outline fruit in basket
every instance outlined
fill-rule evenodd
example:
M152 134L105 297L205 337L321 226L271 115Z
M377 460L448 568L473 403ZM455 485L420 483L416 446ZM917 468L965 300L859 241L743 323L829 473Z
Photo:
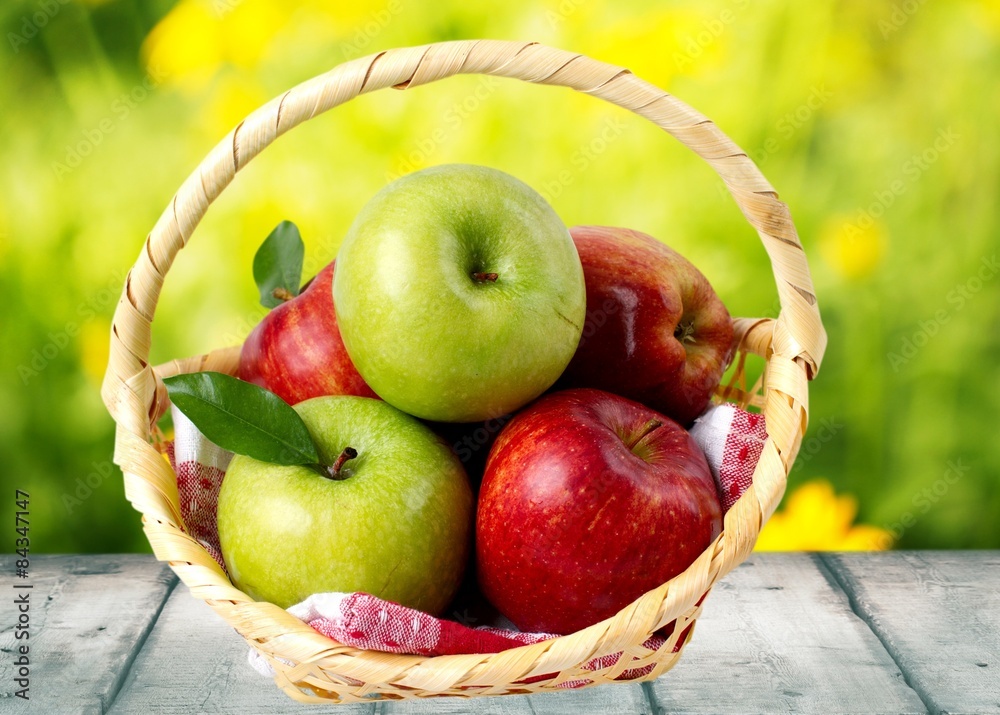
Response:
M469 422L503 416L535 398L554 383L571 359L580 337L585 311L585 290L581 263L567 229L543 198L519 180L495 169L466 165L444 165L410 174L384 187L363 209L350 229L339 252L334 287L339 325L347 350L362 377L380 397L404 411L432 421Z
M361 591L434 614L449 603L460 583L469 548L474 503L464 470L448 447L423 424L382 401L363 397L336 396L312 399L294 406L317 446L322 464L332 465L333 477L308 466L282 466L235 455L226 473L219 496L218 521L220 544L229 574L235 584L255 598L287 607L315 593Z
M549 394L515 416L500 434L490 454L479 496L476 530L476 559L479 584L485 596L522 630L567 634L611 616L633 600L682 572L721 533L721 511L716 487L705 457L689 433L667 417L626 398L593 389L575 389Z
M584 266L587 296L587 316L580 344L559 386L594 387L637 400L687 426L704 411L733 355L733 325L728 311L701 272L681 255L648 235L630 229L580 225L570 230Z
M354 367L341 339L333 303L332 286L336 262L330 262L301 293L272 309L253 330L242 346L238 377L274 392L290 404L325 395L352 395L368 397L376 396Z

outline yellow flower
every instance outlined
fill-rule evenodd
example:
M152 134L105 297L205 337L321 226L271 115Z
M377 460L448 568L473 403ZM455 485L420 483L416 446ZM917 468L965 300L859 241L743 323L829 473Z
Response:
M143 44L142 53L148 67L166 75L173 81L189 89L201 89L222 65L228 63L241 68L255 68L270 46L271 41L284 25L292 9L271 0L181 0L151 31Z
M848 279L855 280L870 276L883 261L886 252L887 234L884 223L866 214L855 219L843 215L833 217L826 222L820 231L819 240L819 248L822 258L835 272Z
M285 5L267 0L244 0L238 4L230 0L233 10L222 17L220 27L225 56L228 61L242 68L255 68L270 46L271 41L286 24L290 13Z
M815 480L803 484L787 497L784 509L776 512L767 523L759 536L755 549L759 551L789 551L794 550L835 551L883 550L891 546L892 537L886 530L868 525L853 524L857 511L857 499L849 494L837 496L831 484L825 480Z
M661 87L668 86L677 74L694 74L716 66L724 50L726 39L722 31L710 32L705 25L713 20L696 11L676 8L661 10L621 20L593 39L591 54L627 68L639 77Z
M147 66L189 87L203 86L212 76L223 60L222 44L219 40L218 18L213 16L207 4L190 0L182 0L153 28L143 44L142 53Z

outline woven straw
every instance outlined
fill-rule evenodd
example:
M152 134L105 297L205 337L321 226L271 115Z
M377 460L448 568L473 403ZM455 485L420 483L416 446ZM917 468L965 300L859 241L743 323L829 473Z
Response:
M692 632L705 593L751 552L760 529L779 502L808 420L807 382L817 373L826 342L805 256L787 208L751 160L705 116L623 68L534 43L484 40L451 42L387 51L345 63L287 92L253 112L213 149L183 184L154 227L128 276L113 319L110 360L101 395L117 424L115 461L123 469L127 498L143 516L144 528L157 559L168 562L183 582L268 658L276 673L276 683L297 701L350 701L372 698L418 698L441 695L488 695L550 691L569 681L610 682L627 670L653 666L643 679L654 679L675 665ZM387 87L410 88L457 74L478 73L569 87L628 109L661 127L709 163L721 177L770 256L782 310L776 319L737 319L737 375L717 396L762 408L770 431L750 489L725 516L723 533L685 572L636 600L613 617L574 634L496 654L435 657L404 656L359 650L331 641L272 603L256 602L234 586L202 546L186 534L180 514L175 475L156 447L156 423L168 404L161 377L200 369L236 373L239 347L154 368L149 365L151 323L165 275L209 207L242 168L274 140L297 125L359 95ZM743 362L749 353L767 360L762 378L749 389L744 383ZM676 620L672 634L657 652L641 646L652 633ZM594 657L624 651L615 666L590 671L582 667Z

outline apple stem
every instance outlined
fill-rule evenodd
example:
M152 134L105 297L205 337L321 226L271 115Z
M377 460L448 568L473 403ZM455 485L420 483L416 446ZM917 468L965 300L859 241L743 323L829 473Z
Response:
M346 447L341 453L333 464L327 470L327 477L334 480L341 480L346 479L346 475L341 475L341 469L346 462L357 457L359 452L351 447Z
M685 323L679 323L676 327L673 336L683 343L695 344L695 338L694 336L695 330L693 321L689 321Z
M280 286L275 288L272 292L273 297L282 301L286 302L292 299L296 296L287 289Z
M472 274L474 279L478 282L495 282L498 278L498 274L492 272L488 273L484 272L476 272Z
M633 440L629 443L627 443L628 448L631 449L650 433L663 425L662 421L658 419L654 418L648 421L643 427L641 433Z

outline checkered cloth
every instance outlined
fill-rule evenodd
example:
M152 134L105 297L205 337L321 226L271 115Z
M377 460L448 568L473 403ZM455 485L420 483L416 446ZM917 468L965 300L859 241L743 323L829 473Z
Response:
M719 490L723 516L752 483L752 477L767 437L764 415L747 412L727 402L711 408L695 421L690 432L705 454Z
M496 652L556 637L552 634L519 632L508 622L505 627L483 626L472 628L451 620L442 619L365 593L321 593L289 608L289 612L335 641L361 649L428 656ZM176 439L167 448L177 476L181 510L188 532L201 543L223 568L216 521L219 488L232 455L206 439L175 406L172 410ZM704 451L716 480L724 513L749 486L766 437L763 415L749 413L728 403L710 408L694 425L690 432ZM249 662L262 674L273 675L274 671L263 656L251 648ZM590 660L584 668L594 670L617 664L621 652ZM670 632L662 632L649 638L644 645L653 651L662 647ZM648 673L653 666L625 670L618 679L634 679ZM570 681L562 687L578 687L590 681Z
M336 642L363 649L402 654L433 656L478 653L493 653L554 638L555 634L519 632L515 629L486 626L471 628L454 621L436 618L422 612L363 593L326 593L314 595L287 610ZM263 655L251 648L248 661L260 674L274 676L274 670ZM623 653L619 652L590 660L585 666L585 670L598 670L616 665ZM626 670L617 679L630 680L649 673L654 665L648 665ZM643 646L653 651L661 648L667 639L659 634L648 638ZM587 684L587 679L562 682L561 687L575 688ZM528 683L548 676L543 675L523 682ZM673 649L678 650L682 638Z

